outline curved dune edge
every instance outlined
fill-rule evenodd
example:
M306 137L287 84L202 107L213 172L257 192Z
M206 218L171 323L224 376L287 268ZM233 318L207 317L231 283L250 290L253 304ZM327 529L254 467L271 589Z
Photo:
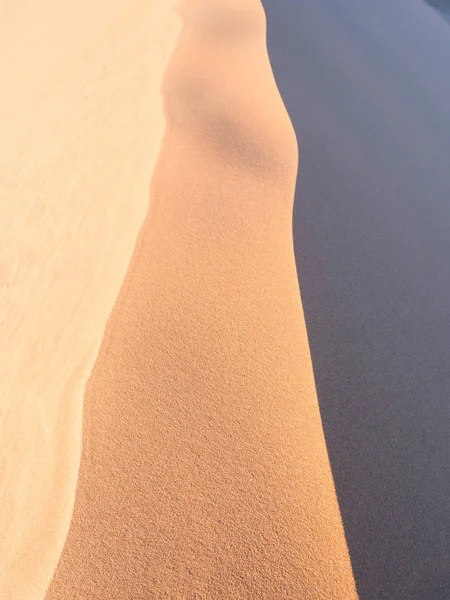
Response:
M130 598L236 598L349 599L357 597L324 440L299 292L292 243L292 206L297 165L297 148L293 130L273 79L265 43L265 16L258 0L187 0L179 11L184 27L166 73L163 89L167 121L165 137L152 183L150 209L116 304L107 325L100 352L86 389L84 405L83 449L75 504L69 536L45 600L107 600Z
M53 0L34 2L6 0L0 10L0 69L2 76L0 147L0 380L2 384L0 406L0 600L42 600L62 552L72 515L81 449L82 402L85 383L93 367L107 321L116 300L148 207L148 183L162 142L165 121L160 90L164 70L179 33L180 22L167 3L120 0L81 1L69 5Z

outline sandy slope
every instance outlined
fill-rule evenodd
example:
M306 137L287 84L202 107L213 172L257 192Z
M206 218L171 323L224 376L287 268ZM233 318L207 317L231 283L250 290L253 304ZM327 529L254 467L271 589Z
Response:
M0 380L0 600L42 599L62 549L69 525L81 447L81 402L85 381L92 367L106 323L124 277L139 230L147 212L150 175L163 137L164 121L160 91L162 75L179 31L179 20L170 10L169 3L130 2L126 0L59 2L55 0L9 1L0 2Z
M297 150L293 130L275 86L265 48L265 18L258 0L188 0L181 11L184 29L166 75L163 90L169 124L151 189L150 209L85 394L83 450L74 516L61 561L46 598L50 600L189 599L353 599L356 595L322 431L295 268L291 229Z
M263 0L267 15L269 51L276 80L297 132L301 157L294 215L294 234L303 301L323 421L350 553L361 600L448 600L450 596L450 302L450 82L449 73L450 27L423 0L314 0Z

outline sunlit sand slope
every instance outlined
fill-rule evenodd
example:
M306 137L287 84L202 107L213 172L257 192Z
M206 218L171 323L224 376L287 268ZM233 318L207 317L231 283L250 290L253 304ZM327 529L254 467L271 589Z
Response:
M148 206L148 187L165 128L160 91L163 72L179 32L179 18L170 11L170 2L131 2L124 0L61 2L55 0L5 1L0 3L0 387L0 600L41 600L61 553L72 513L81 446L81 411L84 385L94 363L108 317L116 299Z
M83 450L74 515L67 542L46 600L175 599L353 599L356 594L322 431L297 280L292 243L292 206L297 165L297 147L292 127L277 90L266 53L264 13L258 0L188 0L180 11L184 28L163 83L168 126L152 185L149 211L85 395Z

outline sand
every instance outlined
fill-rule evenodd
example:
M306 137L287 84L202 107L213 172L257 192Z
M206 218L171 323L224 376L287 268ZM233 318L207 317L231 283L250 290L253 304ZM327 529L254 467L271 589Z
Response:
M151 186L149 210L84 396L83 447L74 512L66 544L46 599L240 598L349 599L356 597L352 574L323 435L297 279L292 240L292 206L297 165L297 146L294 132L274 82L266 50L264 12L256 0L187 1L179 11L184 26L163 82L167 128Z
M97 354L107 320L119 292L140 228L147 212L149 179L161 144L165 124L160 90L163 73L179 33L180 21L167 2L129 2L125 0L80 1L71 4L48 0L0 2L0 229L0 384L0 600L42 599L64 545L72 511L81 447L81 423L83 390Z
M314 2L263 0L267 16L269 53L277 83L292 120L299 141L300 159L294 214L294 239L305 315L326 439L360 600L448 600L450 596L450 409L450 233L450 79L447 75L450 52L450 26L422 0L318 0Z
M94 12L86 0L69 10L49 1L2 7L2 43L10 54L5 63L9 85L1 110L14 114L2 135L0 148L6 164L3 210L5 281L2 293L2 376L7 379L0 449L5 462L1 503L1 598L6 600L241 599L355 599L356 593L322 428L296 271L292 238L292 212L297 163L297 140L275 83L267 55L264 13L259 0L187 0L176 14L166 2L100 2ZM182 23L182 31L163 77Z

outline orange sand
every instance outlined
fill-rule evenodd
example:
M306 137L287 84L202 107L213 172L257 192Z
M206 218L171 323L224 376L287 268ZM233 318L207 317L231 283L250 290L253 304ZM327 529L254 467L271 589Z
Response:
M81 416L83 387L95 360L107 320L116 299L148 207L148 185L165 130L160 90L163 73L179 33L180 20L170 9L170 2L130 2L126 0L78 0L72 3L49 0L1 0L0 5L0 229L0 600L42 600L58 561L70 523L81 448Z
M275 86L266 51L264 14L258 0L188 0L180 12L184 28L162 85L168 126L152 183L150 207L84 397L83 451L72 523L59 565L46 600L241 599L355 599L356 594L324 441L296 275L291 230L297 151L293 130Z

